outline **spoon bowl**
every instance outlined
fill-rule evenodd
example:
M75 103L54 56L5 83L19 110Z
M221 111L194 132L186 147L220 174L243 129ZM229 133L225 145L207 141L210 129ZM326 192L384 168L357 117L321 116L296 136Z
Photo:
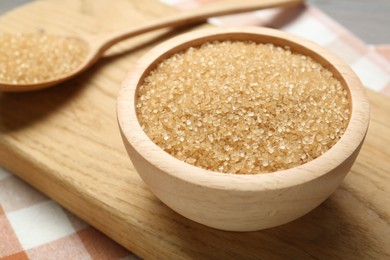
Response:
M84 42L88 49L88 53L83 61L75 68L66 72L62 75L45 80L32 83L21 83L0 82L0 91L7 92L20 92L37 90L47 88L59 84L72 78L83 72L100 59L106 50L115 44L123 40L148 32L168 27L175 27L187 25L207 20L207 18L252 11L277 7L289 7L301 4L305 1L301 0L264 0L260 1L256 0L239 1L231 0L226 0L215 3L207 4L201 7L187 11L178 13L172 16L165 17L151 21L147 23L129 28L123 31L113 33L93 38L72 37ZM55 66L55 64L50 64L50 66Z

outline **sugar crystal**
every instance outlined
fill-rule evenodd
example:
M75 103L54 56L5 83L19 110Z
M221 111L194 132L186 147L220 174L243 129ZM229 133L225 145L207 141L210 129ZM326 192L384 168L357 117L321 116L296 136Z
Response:
M259 44L248 41L207 42L199 47L192 47L187 50L173 55L163 61L147 75L139 89L136 108L139 120L146 134L158 145L173 156L186 162L205 169L227 173L250 174L272 172L290 168L310 161L320 156L333 146L341 137L349 123L350 111L349 94L331 72L309 57L293 52L288 48L284 48L270 44ZM162 97L173 97L168 99Z
M29 34L12 34L4 33L0 35L0 82L15 84L28 84L42 82L64 76L76 69L80 66L85 59L88 52L87 44L78 38L49 35L43 33Z

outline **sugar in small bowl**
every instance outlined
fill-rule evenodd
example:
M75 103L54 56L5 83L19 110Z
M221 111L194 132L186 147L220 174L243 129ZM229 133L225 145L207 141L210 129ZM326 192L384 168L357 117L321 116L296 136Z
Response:
M178 213L192 220L210 227L232 231L253 231L282 225L302 216L315 208L333 193L351 168L360 150L368 128L369 116L369 105L361 82L348 65L325 48L302 38L273 29L254 27L220 27L194 31L173 38L155 47L137 62L126 78L118 96L117 109L118 121L125 147L135 168L150 190L164 203Z

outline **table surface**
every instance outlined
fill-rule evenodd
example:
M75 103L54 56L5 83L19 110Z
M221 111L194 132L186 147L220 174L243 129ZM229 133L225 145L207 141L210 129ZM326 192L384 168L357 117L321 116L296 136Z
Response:
M390 24L390 0L308 0L309 3L317 7L348 29L365 42L369 44L386 44L390 42L390 29L388 25ZM30 0L2 0L0 4L0 15L14 7L32 1Z
M337 21L364 41L370 44L386 44L390 42L390 29L388 25L390 24L390 0L309 0L310 3L323 11L335 20Z
M343 12L341 8L336 6L344 6L340 3L346 3L344 12L348 13L352 13L354 11L354 7L348 6L348 1L342 0L344 1L308 1L313 5L318 7L322 10L331 15L333 19L337 20L343 25L361 38L368 43L389 43L390 41L388 38L390 35L385 31L389 30L385 28L388 22L379 22L375 20L388 21L389 17L388 19L384 14L387 12L383 10L389 10L390 3L388 4L383 1L378 1L379 3L383 2L383 7L379 8L380 12L375 11L368 8L366 10L367 14L364 13L364 6L370 6L369 5L369 1L356 1L356 8L359 12L372 17L366 21L360 21L360 25L352 23L355 27L350 27L343 21L351 21L349 17L359 17L358 11L355 16L353 15L347 15L341 16L342 20L338 20L337 13ZM24 2L30 2L25 0L10 1L0 2L0 14L3 9L11 8L16 4L20 4ZM381 28L382 32L376 30L372 30L370 26L377 28ZM373 39L370 39L370 33L372 33ZM335 17L332 13L332 9L334 11ZM358 29L360 32L353 31ZM366 36L362 36L360 33L364 34ZM380 24L380 26L376 26L376 24ZM325 6L324 9L321 5ZM353 4L351 1L349 3Z

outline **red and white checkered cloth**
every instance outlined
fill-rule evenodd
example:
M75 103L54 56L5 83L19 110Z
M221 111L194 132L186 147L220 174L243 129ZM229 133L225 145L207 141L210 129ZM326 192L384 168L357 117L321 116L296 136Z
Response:
M136 259L137 257L95 229L76 217L42 194L5 170L0 168L0 258L21 259ZM288 11L273 9L226 17L209 19L209 22L216 25L256 25L277 28L312 40L330 49L350 64L366 86L390 96L390 46L384 46L376 47L367 45L317 9L311 6L289 9ZM196 7L201 4L213 0L162 0L163 2L183 9Z

